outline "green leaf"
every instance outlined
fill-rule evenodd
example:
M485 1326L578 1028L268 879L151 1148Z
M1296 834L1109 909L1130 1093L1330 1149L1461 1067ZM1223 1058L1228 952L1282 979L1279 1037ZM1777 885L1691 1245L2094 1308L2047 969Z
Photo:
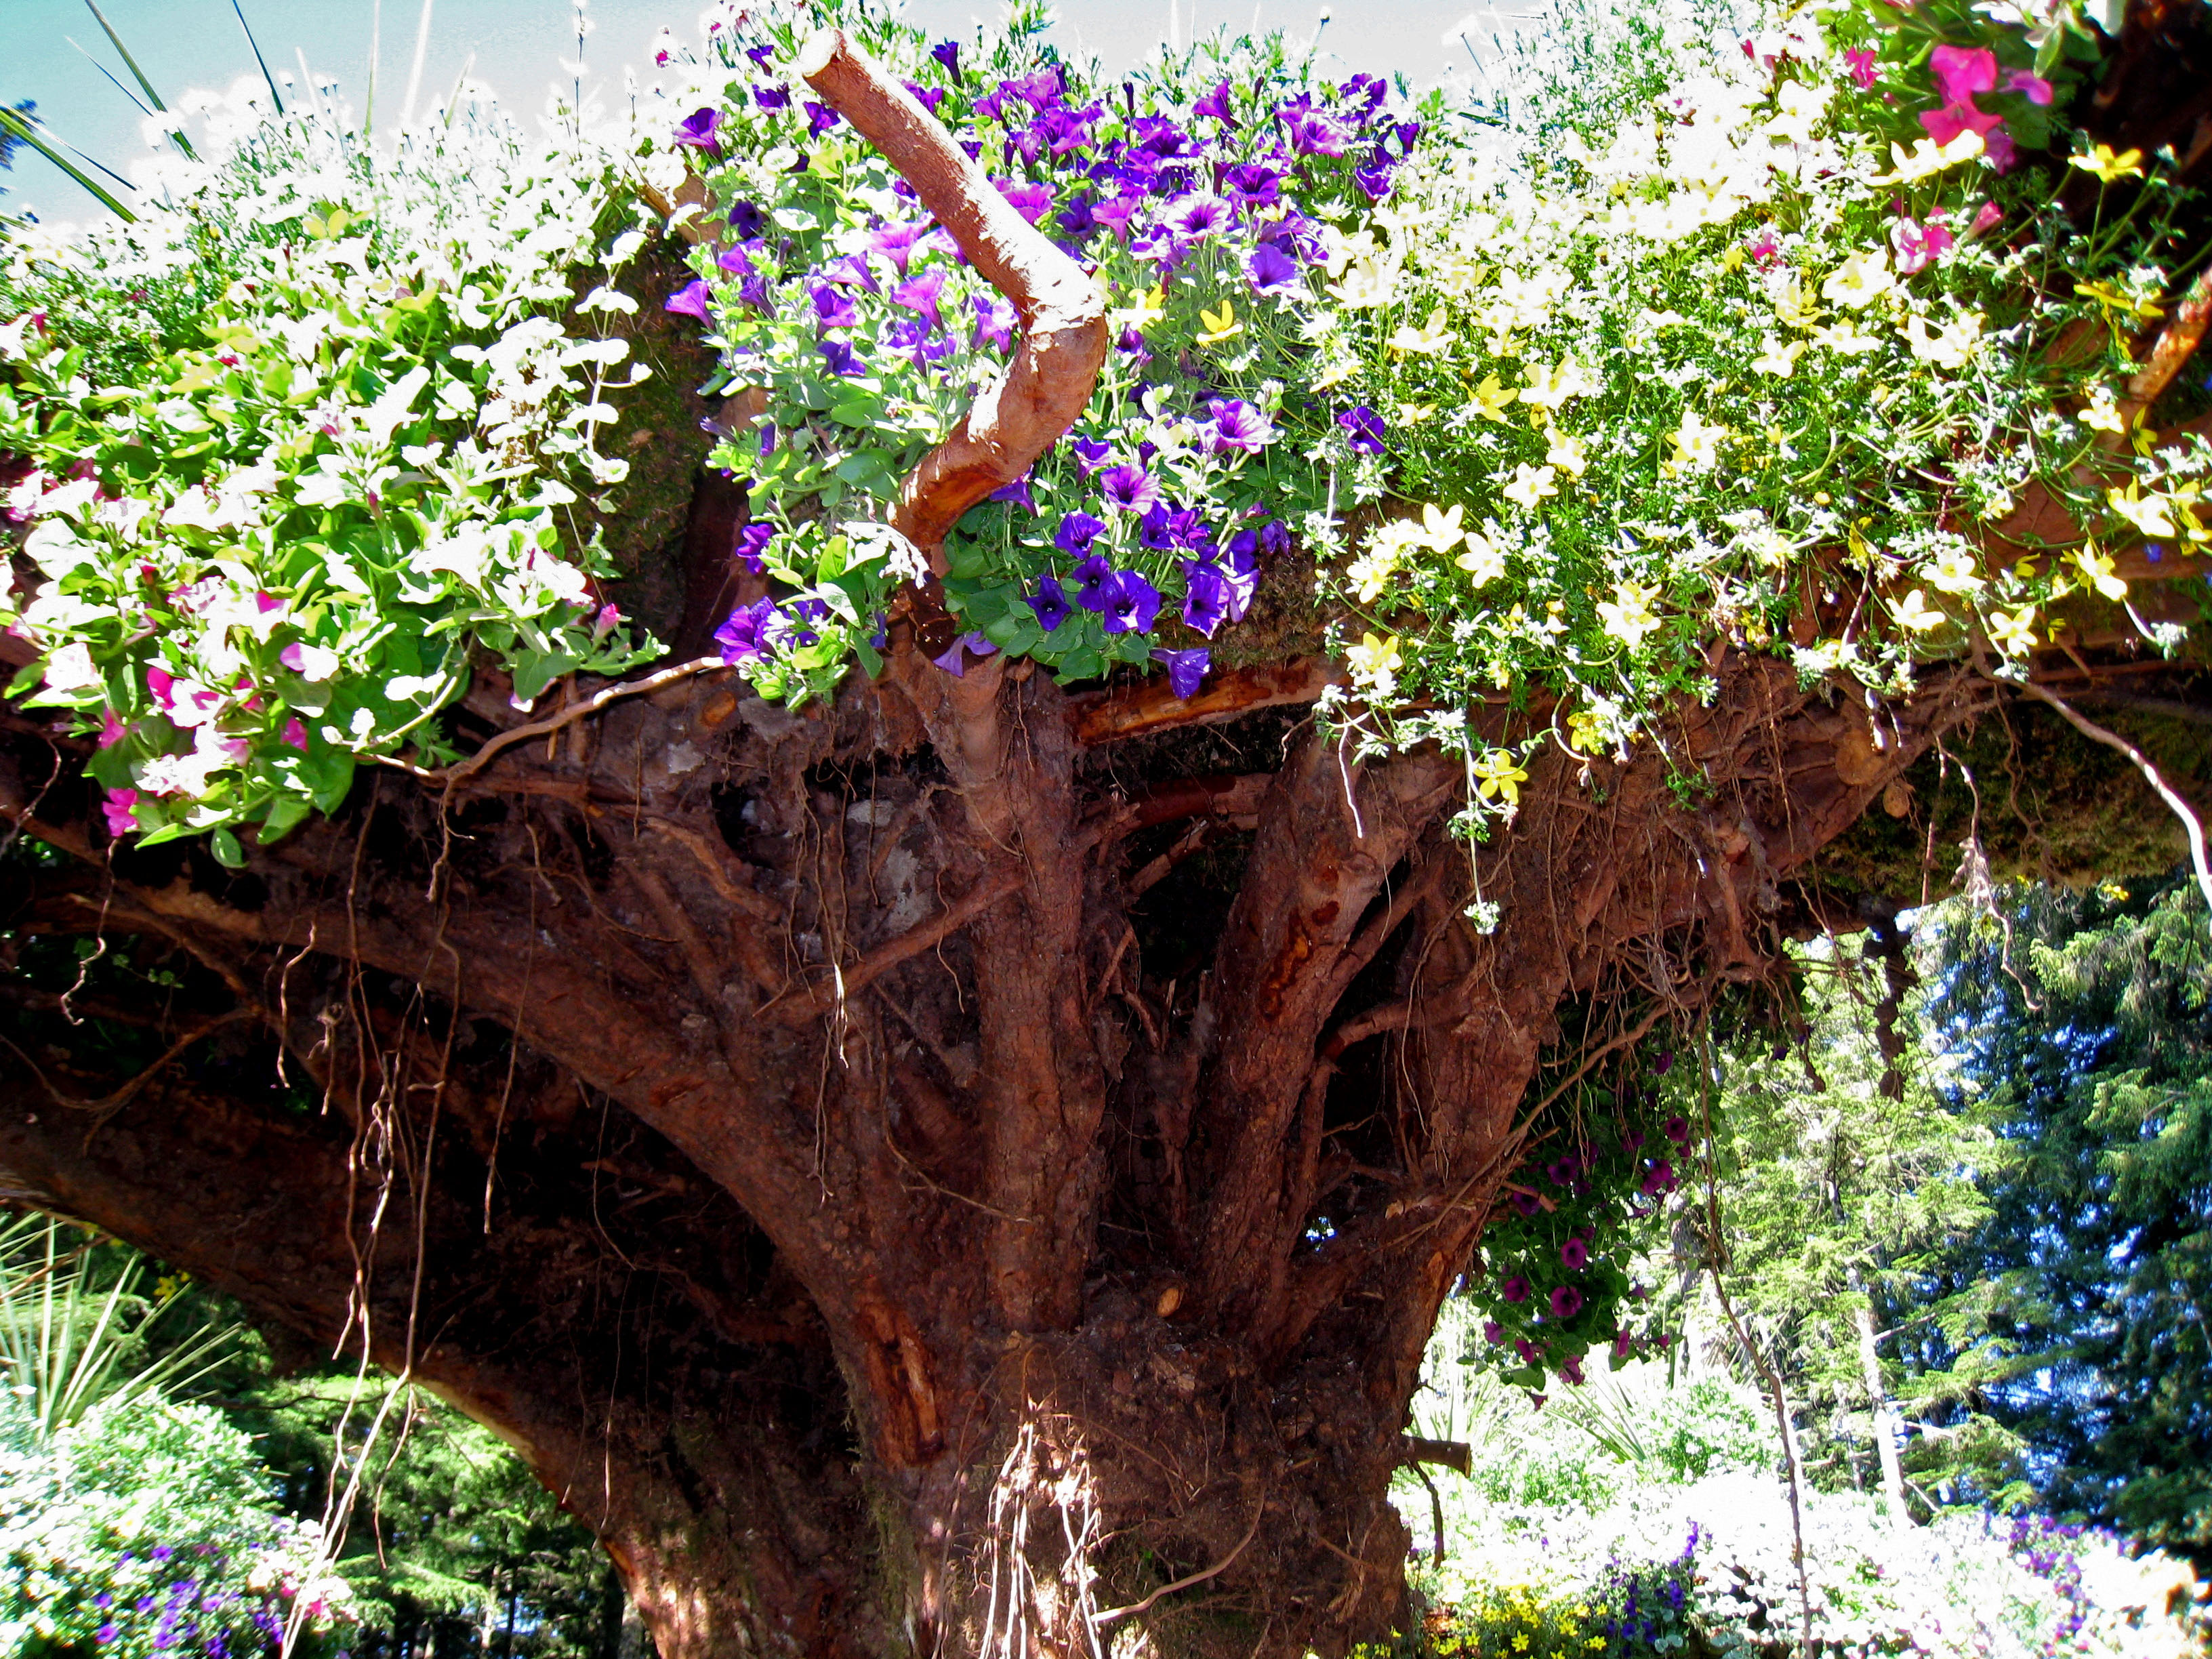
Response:
M514 697L526 702L536 699L556 679L575 669L580 659L568 653L547 653L526 650L518 654L513 673Z
M217 828L210 837L210 849L216 860L226 868L244 868L246 855L235 835L229 828Z

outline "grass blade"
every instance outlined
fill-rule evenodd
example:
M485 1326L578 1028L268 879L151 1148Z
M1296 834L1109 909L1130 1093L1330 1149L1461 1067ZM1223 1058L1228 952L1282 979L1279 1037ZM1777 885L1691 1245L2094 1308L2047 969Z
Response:
M167 113L167 107L94 0L85 0L89 10L120 56L155 111ZM181 130L172 128L171 136L188 159L198 160L190 143Z
M284 112L281 94L243 13L240 0L233 0L234 9L271 94L276 113L281 117Z
M78 52L144 115L150 118L155 112L118 80L103 65L71 37L64 35L65 41Z
M126 222L137 222L137 216L88 175L71 163L32 127L27 120L13 110L0 108L0 129L30 146L64 172Z
M400 124L403 131L411 123L425 64L432 15L433 0L424 0L419 19L413 60Z

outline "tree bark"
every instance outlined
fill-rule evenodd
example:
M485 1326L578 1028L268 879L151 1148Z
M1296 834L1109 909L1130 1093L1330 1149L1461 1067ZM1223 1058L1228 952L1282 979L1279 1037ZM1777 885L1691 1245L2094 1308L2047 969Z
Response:
M1872 1431L1880 1463L1886 1504L1890 1514L1900 1521L1910 1520L1911 1513L1905 1501L1904 1479L1899 1447L1899 1424L1887 1393L1877 1350L1871 1298L1863 1300L1856 1314L1859 1356L1872 1419ZM1863 1289L1856 1268L1851 1274L1853 1289Z

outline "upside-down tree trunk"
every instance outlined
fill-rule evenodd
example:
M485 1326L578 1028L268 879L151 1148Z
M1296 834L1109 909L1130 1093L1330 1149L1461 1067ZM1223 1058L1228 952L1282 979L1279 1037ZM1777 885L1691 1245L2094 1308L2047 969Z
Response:
M1513 824L1479 852L1496 932L1469 922L1470 858L1444 827L1465 796L1461 763L1425 750L1364 765L1309 718L1320 664L1231 676L1188 705L1147 684L1075 696L1000 658L950 677L915 647L919 600L881 678L796 714L763 703L726 672L672 678L439 780L384 772L340 811L227 872L190 843L137 851L109 843L69 748L20 715L0 730L0 812L47 853L6 865L16 1054L0 1090L0 1196L84 1218L206 1278L273 1324L367 1351L496 1428L609 1547L663 1656L1085 1652L1139 1623L1162 1652L1340 1653L1399 1612L1408 1535L1388 1501L1425 1340L1533 1133L1523 1101L1540 1068L1601 1063L1641 1012L1691 1012L1714 984L1763 973L1783 937L1826 919L1810 862L1942 734L1991 703L1985 680L1948 669L1880 714L1800 685L1787 663L1716 647L1713 696L1623 763L1540 750ZM1096 302L1023 264L1022 228L985 222L1032 335L1016 374L901 507L926 550L966 499L1018 474L1087 394ZM75 942L172 970L158 999L106 972L69 994ZM1499 705L1469 716L1489 741L1519 740L1549 714ZM1558 1053L1567 1003L1592 1011L1582 1053ZM834 42L815 58L825 95L841 96Z

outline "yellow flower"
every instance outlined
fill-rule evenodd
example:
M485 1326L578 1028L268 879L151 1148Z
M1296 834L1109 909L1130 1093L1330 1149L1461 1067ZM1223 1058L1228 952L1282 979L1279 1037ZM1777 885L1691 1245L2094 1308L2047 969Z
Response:
M1363 634L1362 643L1349 647L1346 653L1348 667L1356 684L1373 686L1386 692L1395 685L1395 673L1403 665L1397 637L1392 635L1378 640L1373 634Z
M1580 439L1555 428L1552 434L1545 459L1547 465L1578 479L1587 471L1588 460L1583 444Z
M1841 356L1860 356L1877 349L1881 343L1879 337L1860 329L1852 319L1844 319L1833 325L1815 330L1812 337L1814 342L1825 349Z
M1422 542L1422 531L1407 520L1394 520L1378 528L1369 539L1366 548L1347 568L1347 578L1354 584L1360 604L1372 604L1383 592L1392 576L1401 568L1410 549Z
M1555 411L1572 398L1597 390L1596 384L1582 365L1571 359L1563 359L1557 367L1547 370L1540 363L1530 366L1530 383L1518 393L1523 404Z
M1446 513L1433 503L1423 507L1422 538L1427 547L1439 554L1449 553L1465 539L1467 533L1462 526L1464 507L1455 504Z
M2162 308L2150 301L2133 298L2112 283L2100 283L2075 284L2075 292L2077 297L2094 299L2109 313L2115 312L2138 320L2154 320L2165 315Z
M1522 462L1517 465L1512 482L1506 485L1503 492L1506 497L1530 512L1537 511L1540 501L1559 493L1554 482L1555 470L1551 465L1535 468Z
M1659 626L1659 620L1650 606L1659 592L1658 586L1626 580L1616 585L1614 599L1598 603L1596 609L1608 635L1632 650Z
M1311 389L1317 391L1330 389L1344 382L1358 372L1358 365L1355 360L1345 359L1331 366L1322 374L1310 382Z
M1520 391L1504 387L1495 374L1487 374L1473 392L1475 410L1482 417L1501 424L1506 423L1503 410L1520 397Z
M2181 533L2172 516L2173 501L2168 497L2156 494L2143 499L2139 481L2130 480L2124 490L2112 487L2106 491L2107 502L2113 512L2146 536L2175 536Z
M1467 550L1458 555L1455 562L1460 568L1469 572L1476 586L1482 586L1503 576L1507 570L1503 553L1491 539L1480 532L1469 532L1466 534Z
M2038 642L2034 630L2035 610L2033 605L2022 605L2014 612L1993 608L1989 618L1989 629L1991 639L2008 656L2025 653L2033 650Z
M1509 750L1493 748L1473 763L1472 771L1478 782L1477 793L1482 799L1503 799L1507 805L1518 806L1519 799L1518 787L1528 775Z
M2084 426L2117 434L2124 430L2124 422L2111 386L2100 384L2093 390L2087 405L2075 416Z
M1396 419L1401 425L1416 425L1433 416L1436 411L1434 404L1401 403L1395 406Z
M1244 325L1236 319L1232 301L1224 296L1218 312L1201 307L1200 317L1205 329L1195 337L1196 343L1204 345L1217 343L1244 331Z
M2107 600L2120 601L2125 599L2129 591L2127 582L2114 573L2114 561L2099 551L2094 543L2089 543L2072 555L2072 561L2082 574L2085 581Z
M1792 377L1796 361L1807 348L1807 342L1802 340L1784 341L1778 335L1770 332L1764 336L1760 355L1753 359L1750 366L1754 372L1785 379Z
M1851 310L1861 309L1897 288L1897 279L1890 265L1887 246L1864 249L1852 254L1822 283L1821 295Z
M1512 1647L1516 1652L1526 1652L1529 1646L1529 1638L1526 1632L1516 1634L1512 1641Z
M1109 321L1117 328L1134 327L1141 331L1164 316L1165 301L1164 286L1156 286L1149 290L1140 291L1132 304L1116 309L1110 313Z
M2069 157L2069 165L2094 173L2107 185L2124 177L2141 177L2143 152L2139 149L2130 149L2116 154L2110 146L2100 143L2095 145L2089 155Z
M1969 129L1963 131L1947 144L1938 147L1930 137L1917 141L1910 154L1900 145L1892 144L1893 173L1875 177L1875 184L1914 183L1982 155L1984 146L1981 135Z
M1943 624L1948 619L1943 613L1928 605L1922 590L1915 588L1893 607L1893 616L1899 625L1914 633L1926 632Z
M1958 314L1939 334L1929 334L1923 319L1917 314L1908 319L1905 331L1913 356L1943 368L1957 370L1966 366L1977 350L1984 319L1980 313L1967 312Z
M1685 471L1710 471L1719 461L1719 445L1732 434L1727 427L1706 422L1694 409L1686 410L1679 426L1669 440L1675 450L1672 459L1662 464L1662 473L1671 477Z
M1585 710L1576 710L1567 716L1569 746L1575 751L1587 755L1597 755L1604 750L1604 739L1600 724L1595 715Z
M1928 574L1930 585L1946 593L1964 595L1978 591L1984 585L1972 554L1963 548L1954 548L1942 555Z
M1417 329L1409 323L1401 325L1387 343L1393 350L1401 353L1432 354L1443 350L1457 337L1445 326L1444 309L1439 305L1433 309L1425 325Z
M1800 274L1793 270L1778 284L1771 295L1771 301L1778 319L1790 328L1802 329L1809 328L1823 313L1805 292Z

